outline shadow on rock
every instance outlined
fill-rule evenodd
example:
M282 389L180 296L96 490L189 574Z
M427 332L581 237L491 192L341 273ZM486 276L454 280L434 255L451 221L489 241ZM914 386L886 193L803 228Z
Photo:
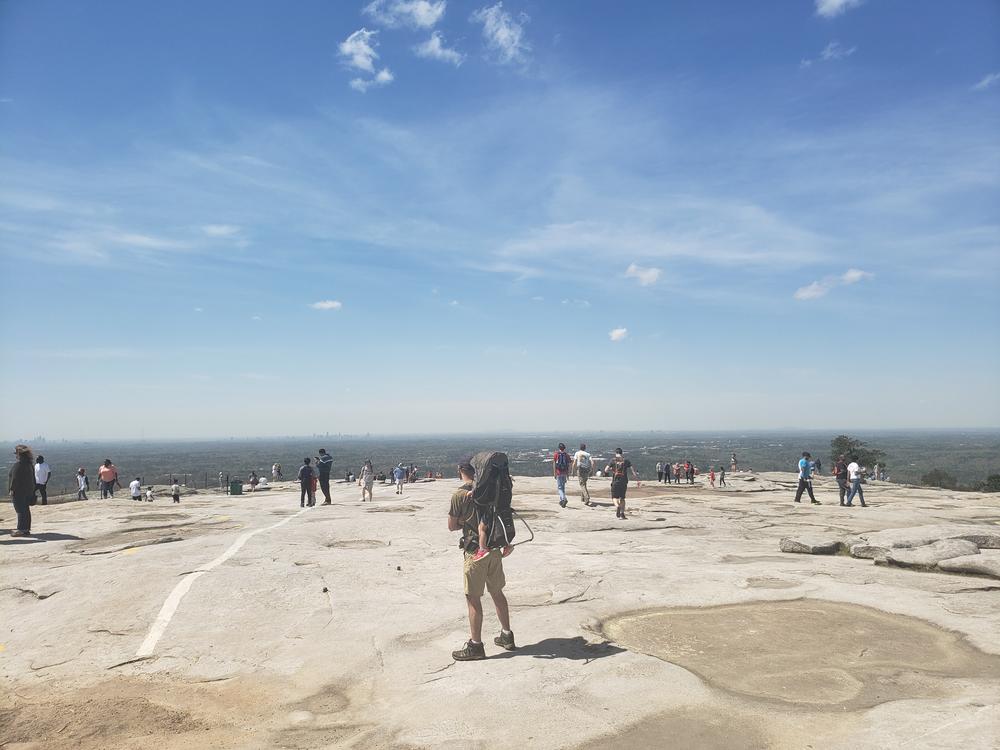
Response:
M587 662L600 658L616 655L627 650L606 642L593 644L588 642L581 635L571 638L550 638L531 644L519 646L516 650L502 653L490 658L501 659L522 656L528 656L545 659L567 659Z

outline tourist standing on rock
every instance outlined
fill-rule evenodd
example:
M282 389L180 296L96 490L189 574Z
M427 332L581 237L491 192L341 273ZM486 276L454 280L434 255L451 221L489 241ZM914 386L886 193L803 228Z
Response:
M77 500L89 500L86 493L90 485L89 478L86 474L85 468L81 467L78 470L76 477L78 482L78 491Z
M863 491L861 487L864 469L859 464L857 456L851 456L851 462L847 467L851 484L851 488L845 504L848 508L852 506L853 498L858 495L861 507L866 507Z
M846 498L849 491L849 476L848 465L844 455L839 455L836 460L833 471L838 487L839 495L839 504L844 507Z
M674 466L673 471L675 482L678 486L681 482L681 474L682 466L680 462L677 462Z
M27 445L19 444L15 448L15 454L16 460L9 470L8 479L8 492L12 500L17 519L17 528L9 534L13 537L23 537L31 535L31 515L30 506L36 503L35 490L35 483L34 458L31 450Z
M255 470L252 470L249 478L250 490L251 492L255 492L260 480Z
M403 484L405 479L406 471L400 462L392 471L392 475L396 486L396 494L403 494Z
M39 455L36 460L34 468L35 480L35 491L39 494L41 505L47 505L47 484L51 475L51 469L48 463L46 463L43 456Z
M362 488L362 502L365 501L366 494L370 502L373 502L373 488L375 477L375 473L371 459L367 459L362 467L359 480Z
M581 443L578 451L574 454L572 462L574 471L578 477L581 493L583 503L587 506L591 506L590 493L587 485L592 469L592 456L586 449L587 447L585 443Z
M303 464L298 471L297 478L300 483L300 507L314 506L315 502L315 495L312 488L312 483L314 475L314 471L309 457L303 458Z
M118 480L118 471L116 466L112 463L110 459L105 459L102 465L98 470L98 476L100 481L101 499L113 498L115 485Z
M685 460L684 469L685 478L688 484L694 484L694 466L689 460Z
M663 463L659 461L656 463L656 467L657 479L658 483L662 483L663 479Z
M565 508L567 504L567 499L565 491L567 481L570 468L571 460L566 450L565 443L559 442L557 451L553 455L553 476L555 477L560 506Z
M798 484L794 502L799 503L804 491L808 492L812 504L821 504L814 496L811 477L812 475L813 464L811 460L811 454L804 451L798 465L799 472L798 477Z
M715 474L714 467L710 467L709 476L710 486L715 489Z
M726 473L724 465L720 465L719 474L719 488L727 486L725 479Z
M141 481L139 477L135 477L129 484L130 493L133 501L142 501L142 492Z
M636 485L640 486L639 477L631 462L623 456L622 448L617 448L613 458L606 468L606 472L611 478L611 498L616 507L616 517L620 519L626 519L626 497L628 481L628 475L630 471L636 481Z
M171 491L173 503L180 503L180 487L176 479L172 482Z
M738 468L738 464L737 457L735 451L731 455L731 471L735 473Z
M477 540L474 546L478 547L479 532L478 517L471 496L475 471L469 460L463 460L458 467L459 478L464 483L452 495L448 519L448 531L462 530L464 564L463 568L464 588L470 625L470 639L462 649L451 653L455 661L481 660L486 658L482 635L483 613L481 600L485 590L490 593L501 628L501 634L494 639L495 644L509 651L515 649L515 643L510 624L509 605L503 591L506 582L502 562L502 550L490 549L487 555L476 556L477 548L470 552L466 545L469 540Z
M332 456L327 452L325 448L320 448L316 468L319 474L319 486L325 498L323 504L332 504L330 490L330 480L333 464Z

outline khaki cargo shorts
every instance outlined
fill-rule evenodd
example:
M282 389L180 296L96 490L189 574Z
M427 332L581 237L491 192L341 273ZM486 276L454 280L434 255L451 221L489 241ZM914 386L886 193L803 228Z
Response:
M474 560L474 556L468 553L464 553L464 563L463 567L464 579L464 591L467 596L482 597L485 589L491 593L500 592L505 585L505 579L502 562L502 555L500 550L494 549L486 556L478 560Z

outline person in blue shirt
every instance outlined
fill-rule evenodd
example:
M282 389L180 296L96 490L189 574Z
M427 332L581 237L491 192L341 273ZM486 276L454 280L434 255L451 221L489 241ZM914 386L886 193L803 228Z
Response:
M799 471L798 478L798 485L795 497L794 502L799 503L804 491L808 493L812 504L821 504L814 496L811 477L814 466L809 452L803 452L802 457L798 464Z

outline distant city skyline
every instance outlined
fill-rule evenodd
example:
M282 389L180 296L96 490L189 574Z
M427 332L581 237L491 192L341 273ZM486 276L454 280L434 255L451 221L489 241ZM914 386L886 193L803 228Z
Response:
M88 6L39 0L0 4L0 316L6 343L0 373L0 434L79 439L266 437L330 432L382 435L552 432L552 425L600 426L605 431L847 430L1000 428L1000 4L986 0L949 4L918 0L799 0L787 3L702 2L638 3L393 0L144 4L115 0Z

